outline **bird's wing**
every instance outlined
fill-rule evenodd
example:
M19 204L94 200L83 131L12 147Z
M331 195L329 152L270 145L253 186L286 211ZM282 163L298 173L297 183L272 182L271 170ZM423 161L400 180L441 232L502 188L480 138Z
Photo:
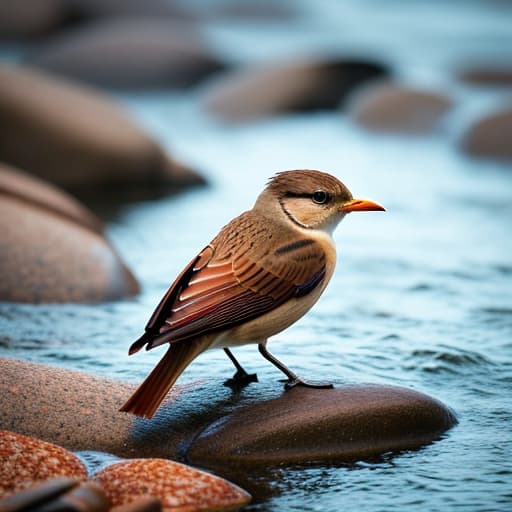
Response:
M280 237L282 241L269 243L274 234L268 228L267 223L252 217L249 211L225 227L212 243L203 250L185 269L178 277L157 307L146 328L146 334L131 347L130 354L146 344L149 349L167 342L179 342L212 332L228 329L269 312L291 298L306 295L323 280L325 273L325 254L321 246L312 239L292 237L290 233Z

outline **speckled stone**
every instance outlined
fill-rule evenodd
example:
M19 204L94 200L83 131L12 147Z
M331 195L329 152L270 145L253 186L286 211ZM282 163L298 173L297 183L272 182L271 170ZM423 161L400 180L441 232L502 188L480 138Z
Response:
M81 480L85 480L87 476L86 468L76 456L64 449L53 444L12 432L0 430L0 498L33 486L37 482L57 477L68 477Z
M354 121L361 126L372 131L415 135L420 134L430 133L439 127L444 115L451 109L452 101L445 95L438 92L416 89L409 86L387 82L368 86L358 92L351 98L348 110L349 114Z
M94 231L99 233L103 233L103 224L94 214L70 195L54 186L53 185L0 162L0 196L5 195L23 202L36 208L44 210L65 218Z
M222 70L226 67L209 50L195 26L169 21L164 18L134 17L109 19L87 24L39 45L27 61L33 65L56 74L100 86L122 88L160 88L164 87L183 88L193 86L211 74Z
M146 420L118 411L134 390L132 385L93 376L80 372L10 359L0 359L0 393L2 404L0 411L0 428L45 440L74 451L91 450L114 454L121 457L156 457L175 458L178 451L178 446L188 440L195 430L183 423L172 424L166 407L171 406L184 388L179 385L174 389L153 421Z
M319 59L306 58L280 62L269 63L252 66L223 75L206 87L203 93L202 102L206 110L226 120L237 121L248 120L285 112L311 110L332 109L338 107L348 94L363 83L390 74L386 67L377 63L346 59Z
M174 187L205 182L201 177L182 164L174 174L175 163L164 151L115 104L107 97L92 89L67 82L30 68L5 64L0 65L0 160L66 188L115 186L119 188L134 186Z
M119 505L131 502L137 497L143 495L149 495L160 498L162 505L162 510L169 512L186 512L201 511L234 510L250 502L250 495L238 487L223 479L213 475L173 461L160 459L140 459L138 460L124 461L110 466L99 472L92 477L94 481L99 482L114 505Z
M15 196L0 194L0 231L2 235L0 242L0 300L33 303L56 302L92 302L118 299L138 293L138 284L134 277L111 246L102 235L48 208L44 209L38 205Z
M363 385L323 390L296 387L276 399L262 402L240 409L210 425L194 441L187 454L189 463L207 467L238 467L287 463L305 463L323 461L347 462L367 458L388 452L416 448L434 440L457 422L453 413L441 403L424 394L404 388L387 386Z
M506 105L503 109L490 113L475 121L466 131L463 135L461 144L464 151L474 156L511 160L512 158L512 107Z

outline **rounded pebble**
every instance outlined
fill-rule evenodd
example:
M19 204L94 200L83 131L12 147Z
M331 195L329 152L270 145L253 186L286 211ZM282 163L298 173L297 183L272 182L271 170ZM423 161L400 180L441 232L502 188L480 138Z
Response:
M63 448L47 442L4 430L0 430L0 498L33 486L37 482L57 477L69 477L84 481L87 477L87 472L85 467L77 457Z
M507 106L502 109L488 114L477 120L470 126L463 135L462 142L462 148L470 155L501 159L512 159L512 108Z
M367 129L378 132L383 132L407 134L423 134L432 132L438 128L443 117L449 110L452 104L451 100L443 94L431 91L415 89L404 85L389 83L381 83L366 87L351 98L348 110L350 117L358 124Z
M250 502L250 495L238 487L223 479L213 475L173 461L160 459L141 459L121 462L108 467L93 476L93 480L101 484L114 506L132 502L136 497L148 495L159 498L162 504L162 511L179 511L188 512L205 510L212 511L229 509L234 510Z
M284 112L330 109L336 108L355 88L367 81L386 76L389 72L383 64L341 58L328 60L304 58L281 62L266 63L252 66L225 74L205 87L202 100L205 109L223 119L233 121L243 121L278 114Z

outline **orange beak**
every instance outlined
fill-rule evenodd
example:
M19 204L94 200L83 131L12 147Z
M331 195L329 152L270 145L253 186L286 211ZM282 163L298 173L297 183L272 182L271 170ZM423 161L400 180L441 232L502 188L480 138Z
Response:
M343 204L339 209L340 212L349 213L355 211L385 211L385 208L378 204L372 201L363 199L353 199Z

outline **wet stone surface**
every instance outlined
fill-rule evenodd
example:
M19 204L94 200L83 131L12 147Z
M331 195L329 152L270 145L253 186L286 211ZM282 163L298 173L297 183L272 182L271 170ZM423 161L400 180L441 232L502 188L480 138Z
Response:
M116 411L130 393L132 386L74 372L2 359L0 389L6 398L1 427L47 439L74 450L97 450L122 456L180 458L203 467L244 466L267 464L323 462L345 462L374 456L387 452L419 447L436 439L456 422L454 414L441 403L423 394L403 388L366 385L341 387L330 390L295 388L273 399L232 400L211 402L212 384L178 389L161 408L153 420L146 420ZM33 388L42 384L47 390L47 398L39 397ZM43 423L34 419L39 417L43 410L49 421ZM21 382L20 372L23 368L30 377ZM60 402L54 405L50 396L61 396Z

